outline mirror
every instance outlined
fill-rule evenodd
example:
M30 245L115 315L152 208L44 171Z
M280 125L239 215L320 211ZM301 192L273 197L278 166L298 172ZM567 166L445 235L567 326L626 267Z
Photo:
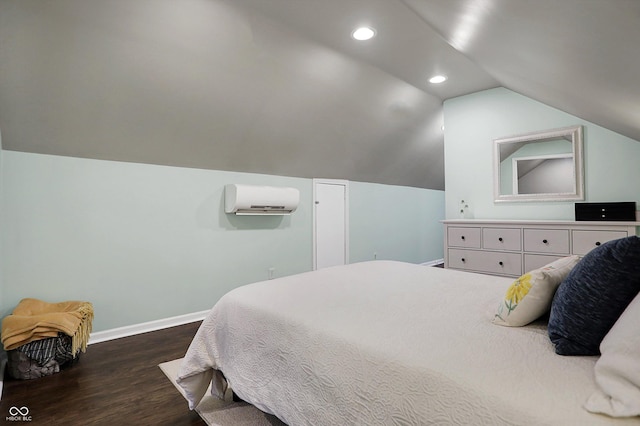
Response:
M582 144L582 126L569 127L502 138L494 140L494 190L495 202L530 201L549 201L584 200Z

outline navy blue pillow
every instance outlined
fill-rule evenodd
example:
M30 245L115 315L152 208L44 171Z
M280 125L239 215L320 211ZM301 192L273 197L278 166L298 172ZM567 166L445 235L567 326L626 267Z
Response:
M589 252L572 270L558 288L552 303L548 327L549 336L555 347L556 353L562 355L600 355L599 346L605 336L628 305L640 291L640 238L632 236L626 238L610 241Z

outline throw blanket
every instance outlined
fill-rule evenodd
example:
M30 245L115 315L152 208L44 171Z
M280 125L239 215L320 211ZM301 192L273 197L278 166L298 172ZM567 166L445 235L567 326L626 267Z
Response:
M51 337L57 337L60 332L72 337L72 353L74 357L81 350L85 352L92 328L93 312L92 303L79 301L71 301L56 303L48 303L37 299L27 298L22 300L10 315L2 320L2 342L6 351L14 349L31 342Z

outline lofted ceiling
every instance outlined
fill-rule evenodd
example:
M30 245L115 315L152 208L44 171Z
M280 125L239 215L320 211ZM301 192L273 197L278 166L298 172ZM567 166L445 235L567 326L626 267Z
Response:
M8 150L101 159L291 176L337 178L444 190L442 102L449 98L501 86L640 141L640 3L636 0L114 0L57 0L53 2L0 0L0 126L3 148ZM349 36L358 25L375 27L377 37L361 43ZM434 74L445 74L449 80L436 86L427 81Z

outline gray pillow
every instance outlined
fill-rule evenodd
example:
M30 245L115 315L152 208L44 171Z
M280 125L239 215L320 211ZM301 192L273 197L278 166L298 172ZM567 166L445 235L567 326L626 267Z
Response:
M640 238L633 236L626 238L610 241L591 251L577 264L561 284L556 292L552 303L548 327L549 336L555 347L556 353L562 355L600 355L599 346L605 336L629 304L640 291Z

